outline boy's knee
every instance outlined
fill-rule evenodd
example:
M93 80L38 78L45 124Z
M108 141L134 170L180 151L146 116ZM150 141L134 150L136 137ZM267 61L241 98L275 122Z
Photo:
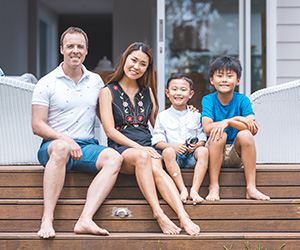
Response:
M254 142L254 138L250 131L248 130L241 130L243 131L239 131L236 137L236 141L237 139L240 143L241 144L253 144Z
M165 160L176 157L176 151L171 147L167 147L169 148L165 148L162 153L163 156Z
M198 157L204 158L208 158L208 148L204 147L198 147L196 150L195 154L197 157L198 160Z
M224 131L222 137L217 140L215 138L213 141L210 137L209 141L209 145L210 149L212 147L219 147L223 148L225 146L227 139L227 133L225 132Z

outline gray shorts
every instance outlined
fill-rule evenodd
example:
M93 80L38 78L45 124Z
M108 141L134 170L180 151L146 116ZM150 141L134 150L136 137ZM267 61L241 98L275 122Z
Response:
M223 161L221 167L224 168L238 168L242 167L242 161L240 157L236 151L234 146L234 142L233 144L226 144L223 150Z
M234 143L230 144L226 144L224 147L223 152L223 159L221 167L224 168L238 168L242 167L243 164L241 158L236 151L234 145ZM209 145L207 141L205 147L209 148Z

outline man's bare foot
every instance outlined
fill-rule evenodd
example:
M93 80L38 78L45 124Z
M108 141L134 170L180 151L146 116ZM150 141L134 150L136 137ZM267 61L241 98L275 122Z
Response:
M93 220L85 218L79 218L74 228L74 232L77 234L88 234L105 235L109 235L109 232L106 230L99 227Z
M198 192L192 189L190 191L190 197L193 202L193 205L195 205L199 203L203 202L204 199L200 196Z
M54 231L52 220L50 220L42 219L42 221L40 229L37 233L38 236L45 239L50 238L56 237L55 236L55 229Z
M218 201L220 200L219 191L219 187L209 187L209 193L206 198L206 200L211 201Z
M269 196L265 195L259 191L255 188L247 188L246 198L249 199L264 200L270 200L270 197Z
M183 188L183 190L180 194L181 201L184 203L186 203L189 197L188 196L188 191L186 187L184 190Z
M181 228L177 227L164 213L159 214L161 215L157 215L153 216L157 219L157 221L160 227L163 232L163 233L168 234L173 234L171 235L179 234L181 232Z
M185 218L180 220L180 225L185 229L186 233L192 236L196 236L199 235L200 231L200 227L196 224L188 217Z

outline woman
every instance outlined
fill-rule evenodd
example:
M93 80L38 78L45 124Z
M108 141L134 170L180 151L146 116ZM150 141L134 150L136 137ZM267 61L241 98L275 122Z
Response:
M156 93L156 73L153 61L153 57L151 49L145 44L141 43L133 43L126 49L121 58L120 63L118 68L109 81L106 87L101 90L99 98L101 119L105 131L108 137L108 145L118 151L123 157L123 163L120 172L124 174L135 174L139 186L144 196L149 203L158 222L160 227L165 234L179 234L181 229L174 224L164 213L158 201L155 184L164 199L173 209L177 214L180 221L180 226L184 228L187 233L191 235L197 235L200 231L200 227L191 221L181 202L179 194L173 181L163 169L161 157L154 148L151 147L151 134L147 126L149 119L152 126L154 126L156 116L158 112L158 103Z

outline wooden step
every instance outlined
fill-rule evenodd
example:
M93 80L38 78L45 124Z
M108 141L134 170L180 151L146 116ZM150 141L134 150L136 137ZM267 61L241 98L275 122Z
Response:
M0 233L0 248L8 250L22 249L39 250L44 250L63 249L67 250L88 249L106 250L111 249L120 249L125 250L129 249L162 250L178 250L182 249L197 250L201 249L212 250L224 249L224 245L229 249L231 244L233 244L233 250L246 249L247 242L251 250L255 249L259 246L263 246L263 249L275 249L279 250L282 245L284 250L298 250L300 245L300 233L202 233L198 236L194 237L183 234L172 236L159 233L113 233L108 236L80 235L76 235L72 233L58 233L54 239L46 240L41 239L32 233Z
M43 167L39 166L0 166L0 197L7 199L40 199L44 196L42 190L43 184ZM280 199L284 198L293 199L300 199L300 187L299 183L300 175L300 165L257 165L257 185L258 189L275 199ZM220 184L221 188L220 192L221 198L228 199L241 199L245 198L245 179L243 169L222 169L220 176ZM94 177L94 174L70 171L67 175L63 191L60 198L65 199L84 199L89 185ZM134 175L124 175L120 174L114 188L109 195L107 199L120 199L124 198L133 199L144 199L140 191ZM187 187L191 187L193 176L193 170L183 170L183 177ZM208 192L209 177L207 173L200 191L200 195L206 196Z
M279 200L263 201L247 200L223 200L216 202L212 202L204 201L201 205L194 206L190 203L185 205L186 210L192 219L200 225L203 232L300 232L300 200ZM94 216L95 221L102 227L106 228L109 232L162 232L153 216L152 211L148 203L144 200L107 200L100 208ZM0 200L0 232L33 232L38 231L43 208L42 200ZM72 232L77 219L78 219L84 204L84 200L60 200L57 205L55 213L55 227L58 232ZM179 225L178 218L172 209L163 201L161 201L161 207L170 219ZM129 216L122 218L115 215L116 208L123 208L129 211Z

